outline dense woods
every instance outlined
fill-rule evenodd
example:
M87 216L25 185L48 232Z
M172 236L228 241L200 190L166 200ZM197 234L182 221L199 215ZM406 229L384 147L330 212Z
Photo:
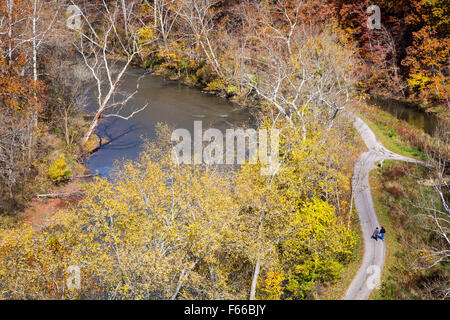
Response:
M170 158L170 128L161 124L157 141L150 142L136 161L123 162L113 179L96 178L84 187L85 196L79 203L55 213L49 226L37 231L22 223L0 226L0 298L9 299L315 299L338 282L348 263L354 260L358 234L351 187L353 165L363 148L346 110L369 95L414 101L438 109L444 119L450 111L449 92L449 1L440 0L364 1L275 0L140 0L82 1L7 0L0 2L0 194L0 215L14 217L35 194L69 181L74 173L84 173L83 159L99 145L95 130L102 119L113 117L130 120L148 105L137 105L130 114L122 112L139 88L125 96L117 91L129 66L138 65L152 72L227 98L257 114L258 127L280 129L280 170L270 176L260 176L260 164L224 169L219 166L175 165ZM421 135L417 147L428 154L437 171L430 172L439 182L433 192L438 196L431 209L440 213L430 224L439 235L438 248L427 247L426 252L440 252L438 264L448 263L448 191L445 181L448 170L448 131L436 138ZM82 288L70 290L66 287L67 269L75 264L81 268ZM367 28L368 8L373 4L380 6L381 28ZM88 114L84 108L87 89L93 87L95 111ZM430 297L447 297L449 288L438 288Z

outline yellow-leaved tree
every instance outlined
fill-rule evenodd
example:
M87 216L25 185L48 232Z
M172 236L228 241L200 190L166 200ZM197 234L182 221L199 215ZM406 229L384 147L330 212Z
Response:
M348 124L337 124L335 129L326 130L317 124L308 127L309 134L303 140L303 129L294 130L286 119L275 123L267 120L266 126L275 126L281 130L280 153L280 168L274 176L260 175L261 164L246 164L239 168L224 170L219 166L177 165L171 159L171 146L164 138L149 144L138 160L125 162L116 175L108 179L98 178L85 187L85 197L77 206L58 212L52 219L51 224L42 231L33 231L29 228L0 231L0 297L22 299L59 298L110 299L183 299L308 298L317 285L336 280L353 253L356 238L344 223L349 211L347 202L338 200L348 197L350 181L346 161L341 161L351 153L352 146L336 139L349 139L337 134L349 130ZM80 269L80 286L73 288L67 286L72 266ZM167 127L162 127L160 137L167 137Z

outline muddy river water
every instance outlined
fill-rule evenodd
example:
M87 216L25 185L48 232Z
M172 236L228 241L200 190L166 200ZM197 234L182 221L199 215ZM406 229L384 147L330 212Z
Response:
M232 104L228 100L202 92L196 88L192 88L175 81L167 81L155 75L147 74L140 78L146 71L138 68L131 68L124 77L119 91L130 93L135 92L137 81L139 81L139 90L132 100L122 109L121 114L126 115L148 103L148 107L128 120L117 118L108 118L101 121L96 132L99 136L106 138L111 142L103 146L86 160L86 165L92 171L104 175L110 174L116 160L131 159L136 159L143 148L143 138L154 139L156 135L155 127L158 122L166 123L172 128L186 128L193 134L194 121L201 120L203 128L213 127L225 132L225 130L238 127L245 123L249 123L252 117L247 110ZM88 105L88 110L93 110L95 104L91 101Z

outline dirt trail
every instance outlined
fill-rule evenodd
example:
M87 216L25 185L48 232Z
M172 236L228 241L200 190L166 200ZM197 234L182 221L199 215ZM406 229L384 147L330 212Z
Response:
M385 258L385 242L380 240L376 241L371 238L374 228L380 226L374 207L369 184L369 172L377 167L375 162L389 159L400 160L417 163L424 164L423 162L396 154L383 147L376 137L372 130L358 117L354 115L354 125L361 136L366 145L368 150L361 155L355 165L352 183L356 208L358 212L360 222L364 240L364 255L362 264L346 293L345 300L364 300L368 298L381 273Z
M79 201L80 197L74 196L76 197L69 197L64 199L58 198L43 198L41 199L37 198L31 201L27 208L20 214L23 218L25 222L30 224L34 230L39 230L46 226L49 222L49 218L54 215L57 211L65 208ZM81 190L80 182L75 180L63 186L58 188L54 188L51 192L60 193L73 193L77 192Z

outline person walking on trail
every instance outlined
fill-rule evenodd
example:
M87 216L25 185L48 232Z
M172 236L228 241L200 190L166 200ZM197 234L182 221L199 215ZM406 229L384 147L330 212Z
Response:
M376 229L375 229L373 234L372 237L373 238L377 241L379 236L380 238L382 238L378 235L380 234L380 232L378 228L377 226Z
M384 241L385 235L386 230L385 230L383 226L382 225L379 234L380 232L380 239Z

